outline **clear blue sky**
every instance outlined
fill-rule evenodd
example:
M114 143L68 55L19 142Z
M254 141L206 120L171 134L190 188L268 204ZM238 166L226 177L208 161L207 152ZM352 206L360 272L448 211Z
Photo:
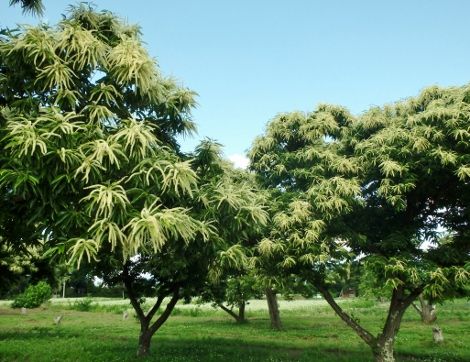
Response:
M192 140L184 141L184 149L190 149L201 136L213 138L224 144L226 155L241 154L248 149L255 136L263 132L266 122L280 112L299 110L310 111L320 102L341 104L357 115L372 105L379 105L415 95L425 86L436 84L445 86L466 84L470 81L470 0L344 1L332 0L174 0L168 1L120 0L94 0L98 8L111 10L130 22L139 24L151 55L156 58L164 74L173 76L198 93L198 107L193 114L199 130L199 136ZM30 23L38 21L22 14L19 7L8 8L8 0L0 0L0 24ZM67 7L68 1L44 0L46 8L44 19L54 24Z

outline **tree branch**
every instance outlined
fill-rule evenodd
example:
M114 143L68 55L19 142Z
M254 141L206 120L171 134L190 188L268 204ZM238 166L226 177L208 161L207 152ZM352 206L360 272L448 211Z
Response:
M419 286L410 292L410 293L403 301L407 308L416 298L420 297L419 296L423 291L423 286Z
M154 306L151 308L146 317L149 322L151 321L153 317L160 307L164 299L164 297L163 296L159 296Z
M388 313L386 321L383 328L381 336L379 338L383 340L392 337L394 338L398 331L401 323L402 318L406 310L421 293L422 291L422 287L418 287L411 291L409 295L405 296L404 294L405 290L403 286L399 286L393 290L392 296Z
M419 308L413 301L411 304L420 315L422 314L421 308L420 310Z
M217 304L222 310L226 312L231 316L238 321L239 320L239 316L232 310L225 306L221 303L219 304Z
M160 315L158 319L153 323L149 330L152 335L159 329L168 318L169 317L177 302L179 298L179 287L177 287L173 294L173 295L170 301L167 305L164 312Z
M361 326L338 305L329 291L322 285L315 285L317 289L318 289L325 299L340 318L355 331L358 336L365 341L368 345L372 346L376 339L373 335Z
M132 287L132 282L129 273L128 263L126 262L123 267L122 279L127 292L131 303L138 317L141 322L147 319L138 301L137 297L136 297Z

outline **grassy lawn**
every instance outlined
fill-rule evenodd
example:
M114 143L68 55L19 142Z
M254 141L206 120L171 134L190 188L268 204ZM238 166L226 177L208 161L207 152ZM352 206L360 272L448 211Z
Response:
M329 307L321 300L281 302L281 315L284 325L284 331L276 332L269 329L269 321L264 301L253 301L248 310L249 324L237 325L225 313L213 309L209 306L179 305L168 321L153 338L150 360L161 361L345 361L371 361L371 354L367 346L335 316ZM0 307L0 361L127 361L140 360L135 357L139 327L137 319L122 320L121 311L129 307L127 301L98 299L88 308L92 311L84 312L70 309L70 303L60 303L55 300L46 306L23 314L18 310L10 309L4 302ZM433 344L431 326L422 325L415 310L408 310L396 343L397 360L402 361L470 361L470 303L464 299L438 306L438 325L443 329L445 340L442 345ZM377 332L385 317L386 306L372 302L357 299L340 302L372 331ZM63 315L63 322L58 326L53 324L54 316Z

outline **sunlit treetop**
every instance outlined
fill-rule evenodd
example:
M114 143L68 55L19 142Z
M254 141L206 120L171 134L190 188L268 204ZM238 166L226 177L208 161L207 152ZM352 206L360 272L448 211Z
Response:
M71 8L69 13L55 28L43 25L5 32L0 39L0 126L2 154L0 158L0 188L3 200L10 207L2 210L2 235L8 236L9 242L20 244L28 241L17 236L22 235L32 240L46 236L62 243L72 259L90 259L103 242L109 242L127 257L141 250L158 251L170 238L188 242L199 234L207 236L207 226L190 215L185 203L177 200L196 196L198 177L189 160L181 154L175 137L195 131L191 115L195 93L162 76L155 62L143 47L137 27L128 25L108 11L97 12L84 4ZM22 224L14 221L20 216L26 221Z
M139 30L136 26L129 26L110 12L96 12L83 4L77 7L71 7L69 15L54 28L44 25L33 27L26 26L18 31L12 31L2 38L1 50L4 73L8 72L8 77L2 79L1 87L3 102L14 102L15 106L37 111L39 107L58 106L63 111L74 112L87 118L88 122L111 125L114 119L138 118L152 122L159 129L154 132L163 140L175 144L173 137L178 134L191 133L196 129L190 118L190 110L195 105L194 97L195 93L176 84L174 80L162 76L157 68L155 60L150 57L141 42Z
M203 141L192 154L185 155L180 152L176 136L192 133L196 129L191 117L195 93L162 76L154 61L142 45L138 28L126 24L110 12L97 12L85 5L71 8L69 15L55 27L41 25L4 33L0 43L0 91L1 111L0 126L2 155L0 159L0 189L5 202L12 208L3 210L2 235L7 235L10 243L25 244L28 240L17 237L24 234L30 242L36 238L45 238L54 251L66 253L68 258L79 263L85 260L91 261L102 247L126 259L139 253L156 254L172 250L171 245L188 245L195 240L207 242L209 249L223 248L249 237L249 230L266 222L266 213L251 186L221 159L220 145L210 140ZM20 215L26 220L23 225L15 221ZM236 246L231 252L238 254ZM231 257L228 250L224 257Z
M250 152L251 164L261 182L272 190L276 206L271 235L260 243L260 250L266 254L279 256L278 264L288 266L293 270L307 263L320 270L328 271L329 263L346 257L348 253L336 254L343 246L356 256L377 258L375 262L381 261L384 280L399 283L390 268L394 264L396 273L413 285L431 285L431 280L444 275L449 287L455 280L460 286L469 274L461 269L469 260L468 237L470 194L469 182L470 148L470 89L466 86L458 88L428 88L417 97L381 107L375 107L357 117L350 114L342 107L322 105L310 113L290 113L278 115L268 124L265 134L256 140ZM439 235L444 228L452 241ZM423 245L432 245L428 252ZM383 267L389 263L388 272Z

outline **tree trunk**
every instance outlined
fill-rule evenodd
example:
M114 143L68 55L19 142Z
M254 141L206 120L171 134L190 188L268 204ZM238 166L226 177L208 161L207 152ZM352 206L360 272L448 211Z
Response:
M386 341L382 342L378 342L376 346L377 347L373 349L374 359L377 362L393 362L395 361L394 356L393 345L394 347L394 339Z
M394 342L400 326L403 315L406 309L402 304L396 302L396 298L392 297L392 300L386 322L382 332L377 338L374 345L371 345L372 351L376 362L394 362Z
M152 319L159 309L166 295L159 295L155 304L146 315L143 311L133 288L132 280L129 274L128 264L126 263L123 268L122 278L129 298L132 305L140 322L141 326L139 337L139 343L137 352L137 356L144 356L149 355L151 339L155 333L167 320L174 308L179 298L179 285L174 286L173 294L165 309L155 321L151 325Z
M389 309L386 321L382 331L376 338L365 329L339 306L325 286L317 283L316 287L333 309L345 323L349 325L371 348L376 362L394 362L394 342L400 326L403 315L408 307L418 296L422 291L421 287L415 289L406 296L403 287L396 287L393 291Z
M137 352L137 356L145 356L149 354L152 335L147 326L147 329L143 331L141 329L141 332L139 336L139 343Z
M239 305L238 312L238 314L236 313L231 309L227 307L221 303L217 304L220 308L231 316L235 319L237 323L242 323L246 322L245 315L245 302L241 302L243 303Z
M427 324L431 324L435 322L437 318L436 314L435 307L431 302L427 300L421 295L420 294L419 299L421 307L421 319L423 323Z
M137 352L137 356L144 356L149 355L151 338L155 333L166 321L170 315L179 298L178 290L176 290L173 295L172 298L162 313L156 320L153 324L150 325L153 317L158 310L164 298L159 296L155 305L150 310L147 315L144 314L140 307L136 311L140 321L141 325L141 331L139 337L139 344Z
M246 322L245 313L245 309L246 305L244 301L239 304L238 313L238 322L240 323L244 323Z
M418 298L420 303L420 307L418 307L415 303L411 303L415 309L419 314L423 323L427 324L431 324L435 322L437 318L436 313L435 307L430 300L426 300L421 294Z
M396 287L393 291L389 309L386 321L381 334L377 336L376 343L371 345L374 356L376 362L394 362L394 345L396 337L400 327L403 316L406 310L419 294L421 290L417 289L406 296L403 287Z
M62 292L62 298L65 298L66 285L66 281L64 279L63 283Z
M274 291L270 288L266 288L266 296L269 312L271 323L271 328L275 329L276 330L281 330L282 328L279 309L276 292Z

